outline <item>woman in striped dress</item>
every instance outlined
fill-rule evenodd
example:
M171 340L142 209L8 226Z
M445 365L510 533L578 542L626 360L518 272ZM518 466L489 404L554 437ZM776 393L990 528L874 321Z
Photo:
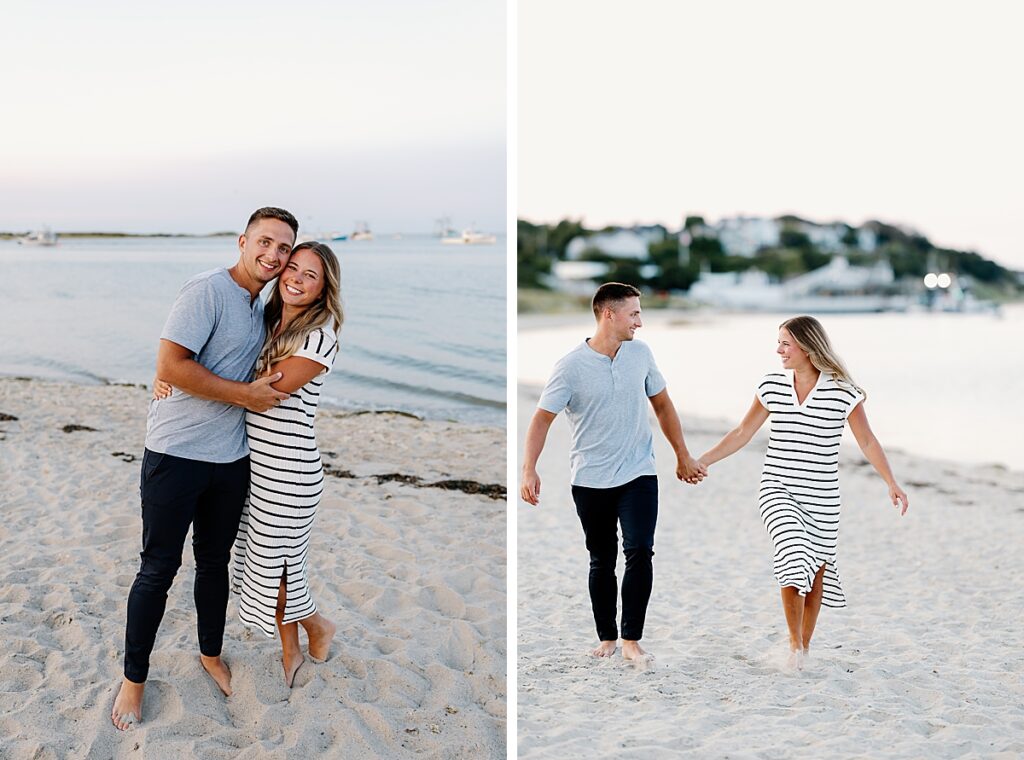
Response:
M771 418L769 442L763 465L759 495L760 514L774 546L773 572L781 588L782 603L789 631L790 665L800 669L809 647L821 605L843 608L846 604L837 567L837 544L840 504L838 465L840 439L847 420L862 452L888 486L891 503L904 515L908 507L907 494L898 486L882 447L870 429L863 403L867 395L853 381L847 369L833 349L823 327L814 317L800 316L785 321L779 328L777 353L781 358L784 372L766 374L758 384L753 402L742 422L699 459L708 466L732 454L747 444L766 419Z
M314 242L297 244L264 309L269 335L256 367L256 375L284 373L272 387L291 394L287 400L264 413L246 412L251 474L249 497L244 507L235 544L232 589L240 595L239 618L272 638L275 628L280 632L285 683L290 687L304 657L299 643L298 624L308 632L310 658L325 661L336 625L319 613L309 591L307 579L307 556L310 533L323 489L324 474L313 425L324 377L329 373L338 350L338 332L344 319L340 299L340 269L334 253L324 244Z

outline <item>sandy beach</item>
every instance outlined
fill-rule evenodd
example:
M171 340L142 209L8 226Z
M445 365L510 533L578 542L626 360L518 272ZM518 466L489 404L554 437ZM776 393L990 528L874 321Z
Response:
M279 643L239 623L235 596L229 604L224 656L232 669L234 694L226 700L199 666L192 595L193 560L187 545L153 654L142 723L122 734L110 725L109 712L121 675L126 597L139 563L141 526L138 486L149 390L139 387L64 384L0 378L0 549L4 558L0 595L0 758L181 758L392 757L463 758L504 757L506 737L506 569L505 430L387 415L320 411L316 429L328 476L310 547L310 586L322 612L339 624L328 662L305 662L291 691L282 682Z
M643 643L657 658L652 669L634 670L618 656L603 662L587 656L596 639L587 591L588 559L568 483L568 428L562 414L553 424L538 468L543 487L538 508L518 502L518 749L520 758L663 757L777 758L782 757L1020 757L1024 750L1024 638L1019 623L1024 598L1024 474L998 466L965 465L890 452L890 461L911 502L903 519L888 502L886 488L855 447L845 445L839 462L843 501L838 560L849 607L822 610L806 670L792 673L784 668L787 634L771 565L771 545L756 509L756 492L767 435L764 429L744 450L711 468L710 478L696 488L674 480L674 458L653 420L661 492L652 596ZM728 428L693 416L683 409L683 425L691 452L699 456ZM519 450L540 389L520 385L518 403Z

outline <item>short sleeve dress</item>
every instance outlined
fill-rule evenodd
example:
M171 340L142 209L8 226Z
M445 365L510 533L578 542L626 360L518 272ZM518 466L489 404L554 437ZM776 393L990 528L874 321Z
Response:
M291 623L313 615L317 608L310 594L307 581L307 554L310 532L323 489L324 474L313 425L325 376L330 372L338 350L338 336L332 329L318 328L310 333L296 355L324 364L324 370L278 406L263 413L246 412L246 428L250 450L251 479L249 496L244 507L234 548L232 589L240 594L239 617L243 623L256 627L273 638L276 628L275 612L281 577L286 575L286 606L282 622Z
M769 442L762 469L759 497L760 514L774 546L773 570L780 587L796 587L801 595L810 593L817 570L825 565L822 604L829 607L846 607L846 600L841 587L836 557L840 509L838 462L841 437L848 415L865 396L848 383L839 381L830 373L821 372L816 385L801 404L797 400L792 372L766 374L757 385L757 397L770 415Z

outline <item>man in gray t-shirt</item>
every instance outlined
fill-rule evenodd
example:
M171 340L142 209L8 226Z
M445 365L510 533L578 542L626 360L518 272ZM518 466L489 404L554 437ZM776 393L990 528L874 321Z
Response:
M542 394L525 438L521 499L536 506L540 495L540 479L535 468L551 424L559 412L565 411L571 433L570 463L572 492L590 556L589 590L600 644L592 653L602 658L614 654L618 641L617 610L618 585L615 570L618 552L617 526L621 525L625 563L622 586L622 657L635 661L647 656L640 644L652 583L653 544L658 502L658 489L647 403L653 407L662 430L677 455L676 477L695 485L707 475L706 469L688 453L677 413L667 393L666 384L647 345L632 338L642 324L638 289L629 285L608 282L600 287L592 300L597 326L594 334L558 362Z
M262 413L290 395L272 387L281 373L252 381L253 368L266 337L260 291L284 269L295 241L298 224L289 212L269 206L255 211L238 241L239 259L232 268L209 271L192 278L181 289L162 332L157 359L157 376L174 387L171 397L151 402L141 476L143 536L141 565L128 597L123 680L111 712L112 723L121 730L142 719L142 703L150 656L165 607L167 594L181 561L185 538L191 526L196 569L195 591L201 664L225 695L230 695L230 672L221 657L228 593L228 564L249 484L248 448L245 433L245 409Z

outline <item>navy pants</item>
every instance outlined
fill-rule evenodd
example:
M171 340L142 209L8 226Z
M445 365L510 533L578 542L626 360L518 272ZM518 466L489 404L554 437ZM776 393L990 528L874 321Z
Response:
M184 545L190 524L193 529L193 550L196 568L194 586L200 653L209 656L219 656L222 646L229 589L228 565L249 485L250 469L248 456L231 463L209 463L152 452L146 449L142 462L141 485L143 527L141 565L128 597L125 645L124 676L139 684L147 679L150 656L165 608L168 591L181 564Z
M658 505L658 484L656 476L646 475L620 486L606 489L572 486L572 494L583 529L590 557L589 588L598 637L602 641L616 641L619 637L616 623L618 589L615 569L618 555L618 538L617 527L621 524L625 562L622 586L622 639L641 640L653 579L652 556Z

